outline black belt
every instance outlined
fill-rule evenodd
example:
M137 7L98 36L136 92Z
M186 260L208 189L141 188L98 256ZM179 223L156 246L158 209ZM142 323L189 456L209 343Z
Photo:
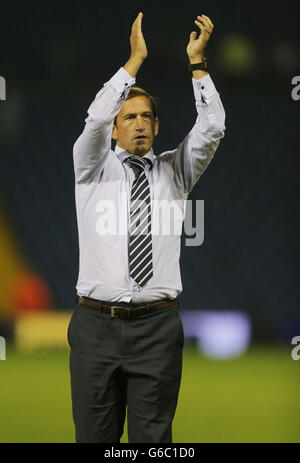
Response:
M77 301L79 304L87 306L99 311L107 313L111 315L111 317L125 318L127 319L136 317L143 314L154 312L159 310L177 305L177 298L173 299L166 299L155 302L149 303L136 304L128 303L118 303L103 301L98 300L82 296L78 296Z

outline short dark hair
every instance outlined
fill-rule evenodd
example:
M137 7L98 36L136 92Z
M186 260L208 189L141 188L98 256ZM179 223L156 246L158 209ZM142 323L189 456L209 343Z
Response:
M157 106L158 98L151 95L145 90L141 88L134 86L132 87L131 87L128 95L126 99L126 100L139 96L144 96L148 97L151 103L153 115L155 119L157 117L158 111ZM117 125L117 114L114 120L114 125L118 126Z

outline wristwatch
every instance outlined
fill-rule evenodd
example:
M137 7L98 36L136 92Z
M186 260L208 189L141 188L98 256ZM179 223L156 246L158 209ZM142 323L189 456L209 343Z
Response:
M188 66L191 73L196 70L203 70L207 72L208 72L207 58L203 56L203 61L198 63L191 64L189 61Z

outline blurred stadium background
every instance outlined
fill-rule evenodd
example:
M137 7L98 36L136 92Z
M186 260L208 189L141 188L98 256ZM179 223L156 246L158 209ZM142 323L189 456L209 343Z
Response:
M75 211L72 148L83 127L87 109L97 91L128 60L131 23L139 11L144 12L143 29L149 55L137 77L137 84L159 98L160 132L154 146L155 154L176 147L195 122L196 114L186 52L189 34L194 28L194 16L204 13L210 16L215 26L207 51L210 72L224 104L227 130L213 161L190 195L190 200L203 199L205 206L205 239L200 247L186 247L183 235L181 265L184 291L180 297L180 310L185 332L183 377L174 427L174 442L300 442L299 396L300 362L292 359L292 338L300 335L298 254L299 248L298 208L299 198L299 102L292 99L292 78L300 74L299 36L295 1L284 5L258 1L244 2L191 1L185 6L170 2L71 2L26 2L26 10L16 3L4 1L0 21L1 76L6 80L6 99L0 102L0 358L1 385L0 394L0 442L75 442L71 410L66 331L75 302L78 265L77 225Z

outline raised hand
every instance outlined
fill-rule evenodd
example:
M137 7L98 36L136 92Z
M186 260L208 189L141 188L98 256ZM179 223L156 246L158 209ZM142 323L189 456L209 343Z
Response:
M140 12L133 23L131 33L130 39L131 49L131 57L138 58L142 59L143 60L148 57L147 56L148 54L146 44L143 35L141 26L142 22L143 13L141 12Z
M197 19L194 21L200 30L200 34L197 39L197 32L195 31L191 32L190 36L190 40L186 50L190 60L196 59L201 61L203 57L205 48L212 32L214 27L213 23L208 16L202 14L201 16L197 16Z

